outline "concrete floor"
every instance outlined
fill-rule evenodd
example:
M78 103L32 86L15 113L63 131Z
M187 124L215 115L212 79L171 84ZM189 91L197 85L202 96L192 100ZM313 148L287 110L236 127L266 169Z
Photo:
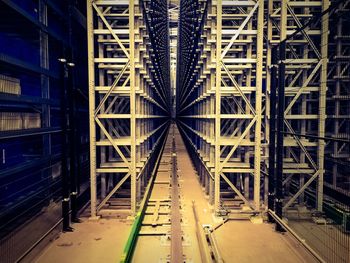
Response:
M255 224L247 221L229 221L213 232L219 246L219 251L225 262L282 262L286 263L309 262L315 262L313 258L296 242L287 234L280 234L275 232L272 225L266 224ZM101 219L97 221L89 221L85 219L83 223L74 225L75 231L71 233L64 233L47 248L36 262L41 263L82 262L86 263L93 262L115 262L119 260L130 230L131 222L118 219ZM179 178L182 222L181 226L183 234L183 253L187 262L202 262L196 233L195 220L192 206L194 202L200 223L214 225L219 221L212 215L212 208L208 205L208 201L199 183L197 176L183 142L179 134L176 135L178 168ZM139 238L133 259L135 263L164 262L169 258L170 248L170 242L165 235L156 235L152 236L143 236ZM169 188L164 182L153 188L151 198L163 199L169 197ZM168 174L163 173L160 181L168 180Z
M263 224L253 224L249 221L230 221L214 231L216 239L225 262L256 262L265 263L282 262L286 263L307 262L316 262L309 253L306 252L304 248L287 234L281 234L274 231L274 226L265 223Z
M83 218L83 222L78 224L74 224L74 232L63 233L55 240L51 244L35 262L40 263L69 263L67 262L82 263L111 262L117 262L120 258L130 230L131 223L129 223L119 219L101 219L97 221L90 221L86 218Z

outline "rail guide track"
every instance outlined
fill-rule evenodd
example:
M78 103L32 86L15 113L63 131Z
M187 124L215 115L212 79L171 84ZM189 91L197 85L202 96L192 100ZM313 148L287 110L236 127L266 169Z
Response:
M136 216L122 256L120 262L132 262L137 246L138 241L144 237L153 236L161 236L165 247L169 250L168 256L161 261L167 262L187 262L184 258L182 246L183 236L181 228L181 209L178 177L177 170L177 162L175 134L175 125L172 124L167 138L160 155L157 160L157 164L153 171L153 175L145 194L139 210ZM163 191L167 188L167 192Z
M195 222L195 227L196 235L195 240L188 241L185 232L186 225L181 200L181 180L178 168L177 139L177 128L175 124L172 124L158 160L153 172L152 178L146 191L138 213L136 216L120 262L139 262L140 257L149 262L154 262L155 258L150 259L146 258L151 256L152 251L145 249L150 243L155 244L155 237L159 240L157 247L158 262L167 262L171 263L192 262L191 256L185 246L198 245L202 262L223 262L217 246L211 225L202 225L199 221L194 201L192 203L193 215Z

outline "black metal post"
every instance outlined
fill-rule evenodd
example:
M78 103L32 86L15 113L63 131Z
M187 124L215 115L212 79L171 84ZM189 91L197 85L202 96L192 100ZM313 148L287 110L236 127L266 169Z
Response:
M68 138L67 108L68 90L68 74L67 61L65 57L65 51L63 57L59 59L60 67L60 77L61 83L60 87L61 91L61 115L62 137L62 155L61 162L62 184L62 209L63 227L63 231L71 231L70 225L69 214L69 207L70 195L68 163L68 153L69 149Z
M70 194L71 208L71 222L80 222L77 215L78 205L77 207L78 184L78 163L79 159L78 150L78 146L79 140L77 132L77 120L76 91L74 85L74 63L72 63L71 54L70 58L67 64L68 70L68 77L69 81L68 90L69 112L69 129L70 159L70 182L71 190Z
M270 120L269 149L269 159L268 182L268 208L275 212L275 196L276 176L275 172L276 156L275 152L276 148L276 135L275 131L276 123L276 100L277 78L277 51L275 47L272 50L271 70L270 79L271 79L270 86ZM271 215L268 215L269 222L273 222L275 221Z
M276 168L276 192L275 207L276 215L280 218L282 218L283 200L283 155L284 151L283 147L284 147L283 143L284 135L283 133L284 129L284 121L285 99L285 69L286 47L286 41L281 41L279 48L280 48L279 53L279 59L278 96L277 131L277 145ZM278 224L276 226L276 231L283 231L282 225Z

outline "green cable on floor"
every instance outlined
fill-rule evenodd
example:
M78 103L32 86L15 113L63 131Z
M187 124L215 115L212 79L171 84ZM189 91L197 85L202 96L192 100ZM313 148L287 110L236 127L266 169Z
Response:
M164 139L164 141L155 165L153 170L149 185L147 186L144 197L141 203L140 208L141 206L140 211L136 214L134 223L133 223L130 234L127 241L123 251L123 253L120 260L120 263L127 263L131 262L132 257L137 240L138 234L140 230L146 207L146 202L147 202L151 192L153 185L154 180L160 161L166 143L166 139ZM170 131L169 130L165 130L166 134ZM165 138L167 138L167 134L166 136Z
M123 251L123 253L121 257L120 263L124 263L131 262L131 259L135 245L137 241L137 237L141 226L142 221L142 217L143 217L141 212L142 211L138 212L135 218L135 220L132 226L131 231Z

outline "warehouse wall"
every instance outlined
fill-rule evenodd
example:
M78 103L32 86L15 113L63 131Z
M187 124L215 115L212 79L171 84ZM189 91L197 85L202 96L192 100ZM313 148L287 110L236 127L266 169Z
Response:
M57 59L63 57L76 65L71 69L70 80L73 88L68 99L76 102L76 119L68 127L75 131L75 143L71 141L71 145L75 145L77 152L77 169L74 173L68 173L68 184L72 185L74 181L78 182L78 201L87 200L88 162L88 134L86 34L85 1L0 0L0 159L0 221L5 223L0 224L0 254L3 255L1 262L13 262L26 252L52 228L60 229L62 192L62 132L63 117L62 112L62 66ZM72 133L67 132L67 140L72 140ZM69 166L69 148L66 162Z

